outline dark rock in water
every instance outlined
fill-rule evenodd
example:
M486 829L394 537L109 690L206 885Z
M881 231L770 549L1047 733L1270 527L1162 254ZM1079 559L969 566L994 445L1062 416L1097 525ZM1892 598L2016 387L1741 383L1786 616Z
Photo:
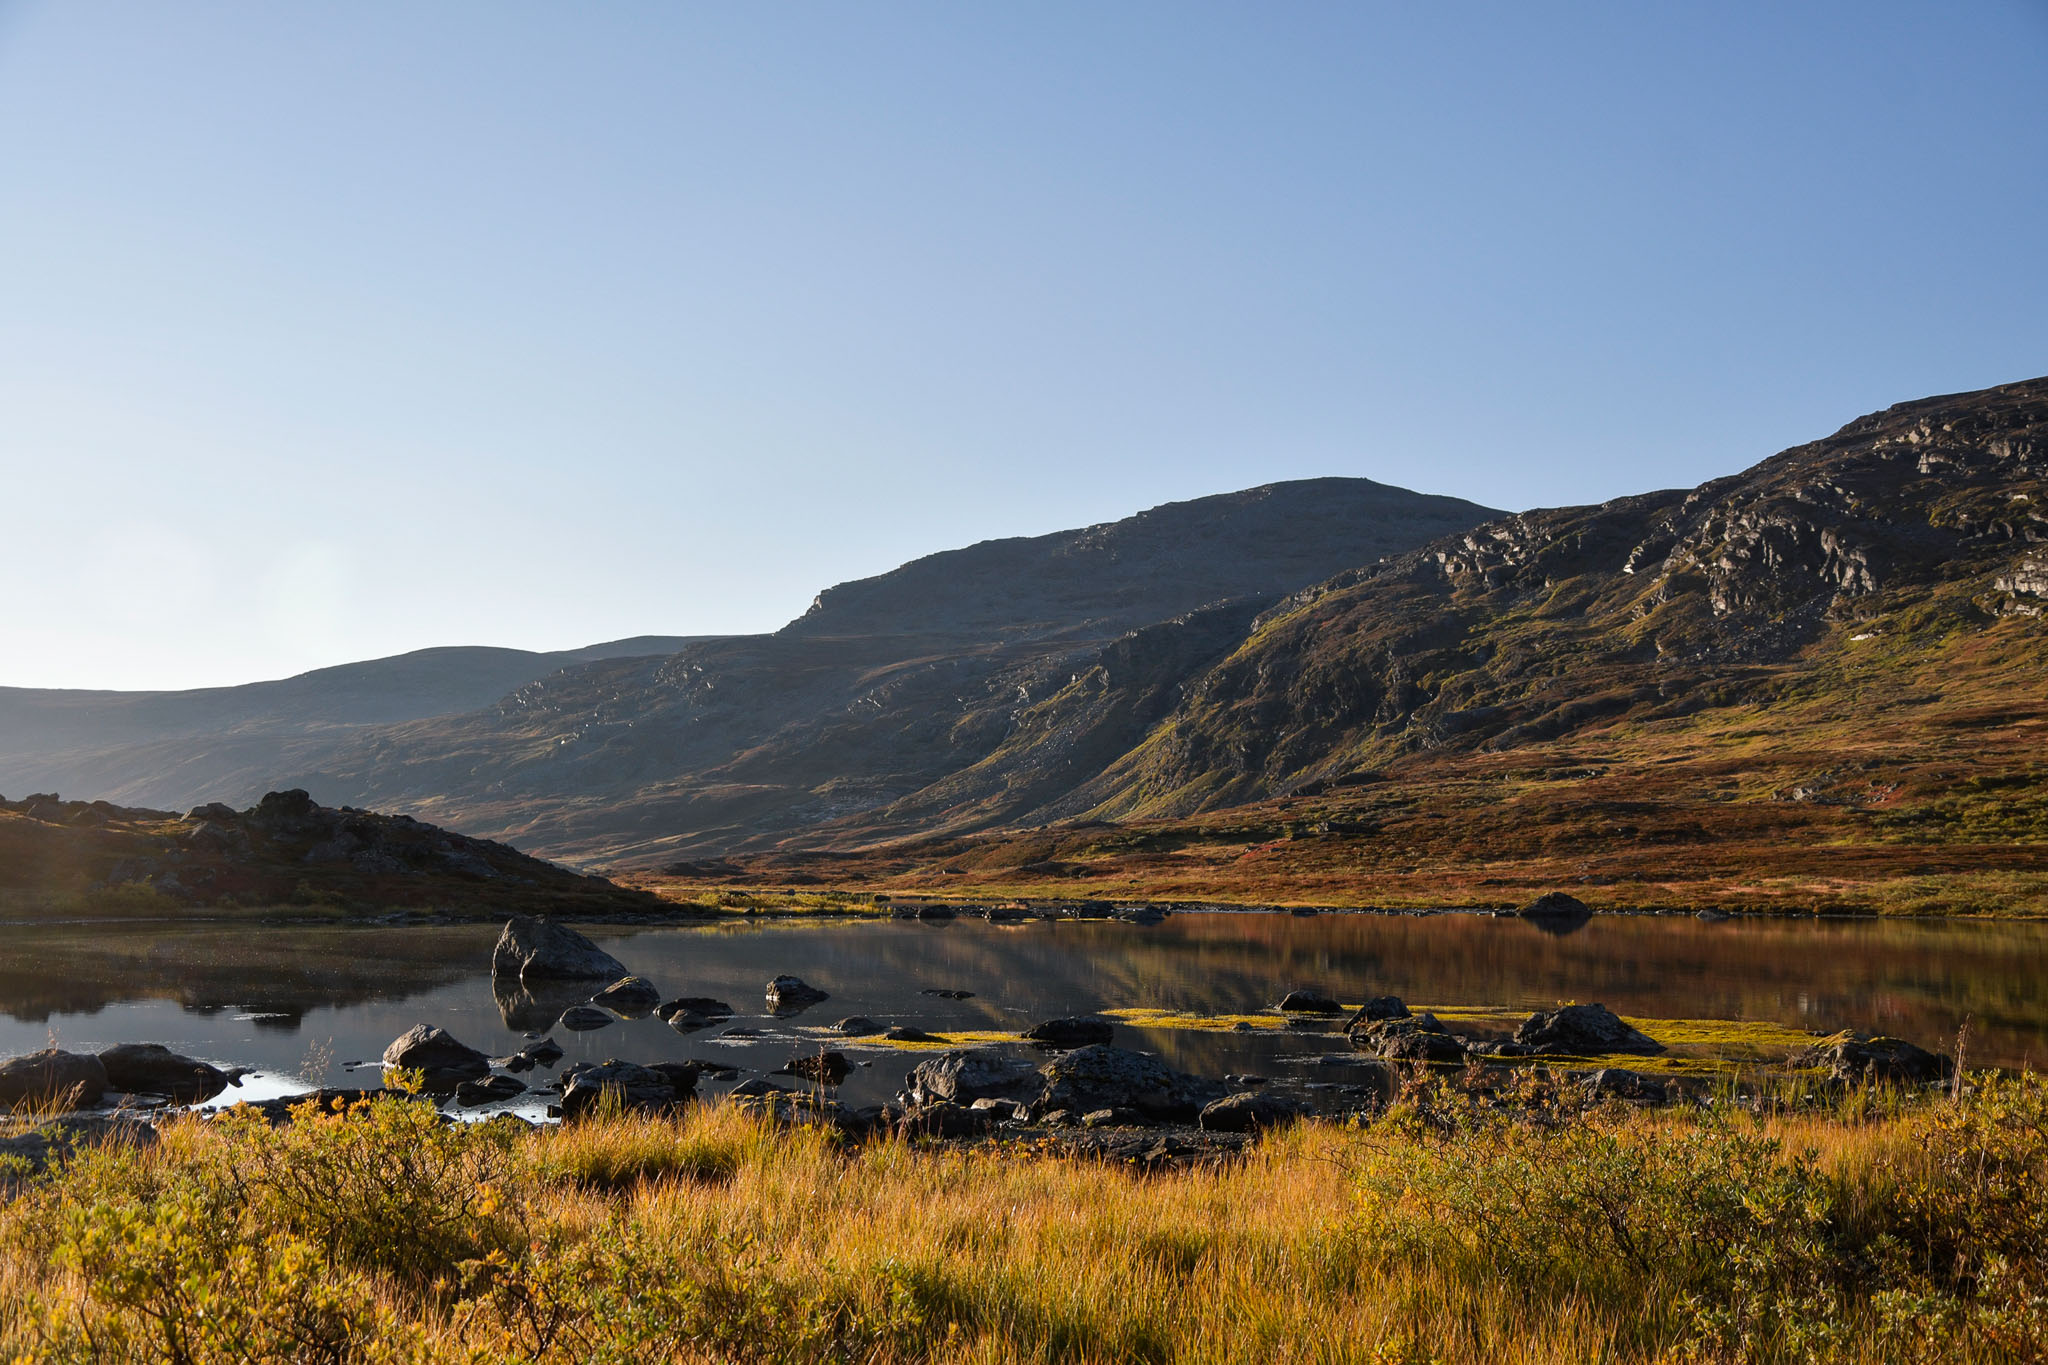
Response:
M46 1121L21 1132L0 1138L0 1192L7 1191L19 1174L37 1175L52 1165L69 1159L82 1149L118 1145L146 1148L155 1146L159 1137L152 1125L138 1119L112 1115L81 1115ZM8 1171L5 1167L19 1161L26 1170Z
M1623 1068L1603 1068L1585 1077L1582 1084L1589 1098L1603 1099L1612 1098L1640 1104L1664 1104L1667 1099L1667 1090L1663 1081Z
M615 982L591 998L591 1003L607 1008L623 1016L634 1018L644 1017L653 1011L660 999L660 994L653 985L641 977L627 976Z
M550 1036L529 1045L520 1051L539 1065L551 1066L565 1055L563 1049Z
M1529 1049L1532 1055L1560 1055L1593 1056L1617 1053L1654 1054L1665 1051L1665 1046L1619 1019L1601 1004L1563 1006L1555 1011L1535 1013L1516 1030L1514 1041Z
M853 1016L841 1020L832 1026L834 1031L845 1037L858 1037L882 1034L886 1027L864 1016Z
M515 916L507 923L493 952L492 976L527 981L555 979L617 981L630 975L630 970L583 935L541 916Z
M1145 926L1152 926L1164 922L1168 916L1168 912L1155 906L1141 906L1117 912L1116 918L1124 922Z
M666 1021L671 1028L680 1033L692 1033L711 1026L717 1021L694 1011L685 1009L672 1012L667 1016Z
M1302 1013L1324 1015L1343 1013L1343 1005L1323 992L1311 989L1298 989L1288 993L1279 1004L1278 1008L1284 1013Z
M690 1062L700 1075L721 1079L739 1074L739 1067L726 1063L701 1059Z
M1444 1065L1461 1063L1465 1056L1465 1043L1440 1023L1431 1013L1368 1022L1347 1032L1354 1047L1385 1059Z
M941 988L927 988L920 991L923 995L950 1000L964 1000L974 998L974 992L964 990Z
M172 1052L161 1044L121 1044L101 1052L98 1057L106 1073L108 1087L116 1091L166 1096L178 1103L199 1103L220 1093L229 1084L227 1074L209 1064Z
M105 1068L99 1057L51 1048L0 1062L0 1102L11 1106L22 1103L88 1106L97 1103L110 1086Z
M533 1070L536 1065L535 1059L522 1052L489 1059L491 1066L497 1069L514 1074L522 1074Z
M735 1086L728 1094L733 1098L751 1098L788 1093L784 1087L777 1086L764 1078L756 1077Z
M933 904L919 906L914 917L923 922L943 922L955 919L957 914L956 910L949 906Z
M417 1070L422 1074L424 1088L431 1093L450 1094L464 1081L478 1080L489 1074L490 1066L487 1055L464 1044L440 1027L422 1024L415 1027L391 1043L383 1053L382 1062L386 1068Z
M1103 1108L1135 1110L1157 1120L1194 1122L1203 1107L1225 1095L1221 1083L1174 1070L1150 1055L1097 1044L1061 1054L1039 1068L1043 1083L1033 1109L1039 1112L1063 1108L1085 1115Z
M952 1050L922 1062L912 1069L905 1081L905 1101L913 1106L948 1101L964 1105L982 1097L1017 1099L1028 1099L1038 1091L1040 1080L1036 1066L1030 1061L993 1049Z
M1788 1063L1797 1067L1827 1067L1833 1079L1846 1082L1875 1081L1922 1083L1942 1080L1952 1074L1953 1064L1949 1057L1931 1053L1905 1040L1847 1030L1794 1053Z
M1136 1110L1122 1107L1105 1107L1082 1115L1080 1123L1083 1128L1094 1129L1113 1127L1151 1127L1151 1120L1144 1114Z
M1253 1091L1247 1091L1225 1097L1206 1106L1200 1113L1199 1126L1205 1131L1228 1132L1247 1132L1280 1125L1301 1118L1306 1112L1306 1106L1280 1095Z
M778 975L766 987L766 999L771 1010L779 1014L797 1012L830 998L827 992L811 986L793 975Z
M678 997L655 1006L655 1014L666 1021L677 1012L691 1012L712 1020L731 1018L735 1012L732 1006L724 1001L709 997Z
M1347 1032L1361 1029L1372 1023L1411 1017L1411 1013L1401 998L1390 996L1370 998L1355 1012L1347 1023Z
M829 1086L838 1086L852 1070L851 1064L842 1053L835 1051L823 1051L816 1054L792 1058L782 1069L781 1073Z
M526 1091L526 1085L510 1076L492 1075L479 1080L462 1082L457 1088L455 1094L457 1103L466 1107L474 1107L515 1097Z
M1724 922L1733 918L1730 914L1717 908L1707 907L1696 912L1695 919L1706 922Z
M1113 1037L1113 1026L1109 1020L1092 1017L1071 1017L1044 1021L1024 1031L1022 1035L1025 1039L1057 1049L1070 1049L1087 1046L1109 1044Z
M648 1069L657 1073L668 1079L680 1098L693 1096L706 1064L692 1062L657 1062L648 1064Z
M881 1036L884 1040L898 1042L929 1043L938 1043L948 1041L943 1036L932 1034L910 1026L897 1026L885 1030Z
M575 1032L591 1031L605 1027L613 1022L612 1016L605 1011L589 1005L577 1005L564 1011L557 1022L560 1027Z
M1593 911L1578 899L1562 892L1548 892L1526 905L1517 912L1519 916L1545 932L1560 935L1571 933L1591 922Z
M611 1058L600 1064L581 1063L564 1071L561 1104L562 1118L571 1121L586 1116L608 1100L626 1110L654 1113L671 1112L688 1098L688 1092L680 1092L673 1078L650 1067Z

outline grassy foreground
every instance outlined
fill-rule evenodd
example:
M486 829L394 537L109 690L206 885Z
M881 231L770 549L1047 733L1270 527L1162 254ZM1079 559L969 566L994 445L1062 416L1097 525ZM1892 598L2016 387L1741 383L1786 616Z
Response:
M12 1360L94 1361L1421 1361L2035 1360L2048 1348L2048 1085L1984 1078L1975 1093L1906 1104L1864 1094L1827 1116L1734 1117L1597 1111L1560 1124L1505 1118L1424 1087L1369 1127L1302 1126L1270 1138L1239 1164L1160 1175L1009 1149L921 1150L893 1142L845 1149L820 1132L776 1130L732 1106L701 1108L676 1121L614 1117L559 1132L439 1123L431 1107L388 1100L273 1130L253 1119L173 1124L153 1149L102 1148L23 1186L0 1211L0 1344Z

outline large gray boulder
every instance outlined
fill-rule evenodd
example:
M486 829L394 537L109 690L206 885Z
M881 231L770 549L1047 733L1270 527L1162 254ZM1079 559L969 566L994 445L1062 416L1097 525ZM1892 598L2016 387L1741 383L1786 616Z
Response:
M0 1062L0 1104L62 1104L81 1107L96 1104L110 1087L105 1067L98 1057L51 1048Z
M158 1043L128 1043L109 1048L98 1054L111 1090L167 1097L178 1103L199 1103L218 1094L229 1085L227 1074L207 1063L178 1054Z
M1222 1083L1175 1070L1151 1055L1096 1044L1059 1055L1040 1068L1042 1087L1033 1109L1041 1113L1063 1109L1083 1115L1102 1109L1132 1109L1155 1120L1194 1122L1204 1107L1226 1095Z
M640 1018L652 1013L661 1000L660 992L650 983L638 976L629 976L616 981L592 997L592 1003L605 1007L625 1017Z
M416 1070L422 1073L424 1090L438 1094L453 1093L463 1082L480 1080L490 1073L490 1061L487 1055L460 1042L445 1030L436 1026L421 1024L389 1044L381 1059L386 1068Z
M1795 1067L1826 1067L1833 1079L1846 1082L1875 1081L1922 1083L1942 1080L1951 1074L1954 1065L1948 1057L1930 1052L1901 1039L1845 1030L1794 1054L1788 1062Z
M765 997L771 1012L781 1015L797 1012L830 998L829 993L821 989L811 986L795 976L785 974L772 978L765 990Z
M1041 1083L1036 1064L992 1048L952 1050L923 1061L911 1070L905 1084L905 1102L916 1106L945 1102L966 1106L981 1098L1026 1099L1036 1093Z
M1518 1028L1513 1038L1533 1055L1595 1056L1622 1053L1650 1055L1665 1052L1665 1046L1621 1020L1601 1004L1565 1006L1553 1011L1535 1013Z
M631 975L626 967L583 935L544 917L516 916L508 921L493 951L492 977L528 982L554 980L599 980L615 982Z
M586 1117L609 1097L622 1109L654 1113L669 1112L681 1106L694 1091L696 1076L694 1069L663 1070L611 1058L602 1063L581 1063L564 1071L560 1110L565 1121ZM687 1071L687 1086L681 1084Z
M1242 1092L1214 1101L1201 1111L1198 1124L1204 1131L1223 1132L1251 1132L1295 1121L1306 1115L1306 1106L1283 1095L1261 1092Z

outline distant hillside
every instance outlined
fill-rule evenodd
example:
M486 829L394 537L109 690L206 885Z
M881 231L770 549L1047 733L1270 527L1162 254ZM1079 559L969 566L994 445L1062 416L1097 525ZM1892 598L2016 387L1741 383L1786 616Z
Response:
M495 915L524 912L572 916L643 912L660 908L650 897L599 878L582 876L489 841L472 839L403 817L319 806L302 791L271 792L245 811L214 803L186 815L37 796L0 803L0 908L54 906L82 913L197 907L297 905L311 909L377 911L398 907Z
M640 637L573 650L545 653L486 647L444 647L317 670L282 680L185 691L127 692L0 687L0 791L54 790L146 805L182 806L221 795L247 799L267 788L281 757L310 739L331 744L336 729L389 724L473 710L562 667L632 654L671 654L699 637Z

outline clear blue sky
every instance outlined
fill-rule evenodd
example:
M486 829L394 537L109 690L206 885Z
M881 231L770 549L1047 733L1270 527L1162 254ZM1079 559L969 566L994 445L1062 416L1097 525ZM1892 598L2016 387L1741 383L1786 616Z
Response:
M143 687L240 681L443 642L559 647L623 635L773 629L824 585L978 539L1092 523L1161 502L1293 477L1353 474L1512 508L1593 500L1721 475L1888 402L2048 373L2048 4L1140 4L23 4L0 0L0 521L10 587L0 600L0 684Z

